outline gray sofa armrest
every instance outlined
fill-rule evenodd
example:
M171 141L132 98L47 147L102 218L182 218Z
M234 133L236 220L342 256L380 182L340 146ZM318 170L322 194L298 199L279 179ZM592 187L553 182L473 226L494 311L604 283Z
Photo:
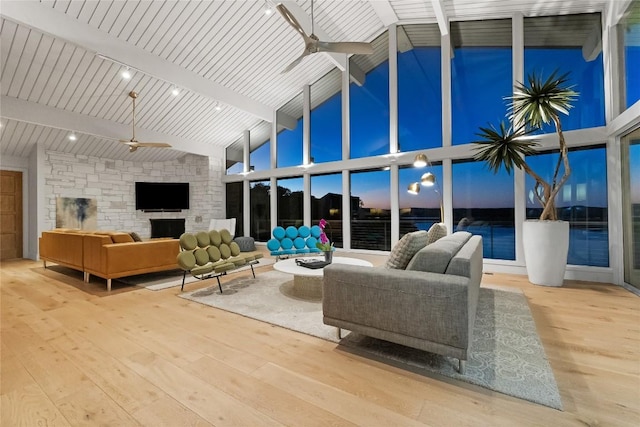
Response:
M466 349L468 345L468 278L455 275L414 271L333 264L324 268L323 293L323 311L325 323L334 324L344 322L392 332L413 338L436 342L453 347Z

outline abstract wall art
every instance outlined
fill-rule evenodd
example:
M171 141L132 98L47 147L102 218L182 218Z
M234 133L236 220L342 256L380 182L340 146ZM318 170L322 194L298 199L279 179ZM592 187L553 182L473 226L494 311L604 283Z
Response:
M65 228L89 230L93 230L97 229L97 199L81 198L56 197L56 228Z

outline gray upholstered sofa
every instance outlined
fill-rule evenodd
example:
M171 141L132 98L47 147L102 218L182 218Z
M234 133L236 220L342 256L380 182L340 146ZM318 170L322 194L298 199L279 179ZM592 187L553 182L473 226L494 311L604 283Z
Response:
M372 337L459 359L459 371L463 374L465 362L468 358L475 318L483 265L482 238L463 231L444 237L414 252L404 270L385 267L363 267L340 264L333 264L324 268L323 295L323 317L324 323Z

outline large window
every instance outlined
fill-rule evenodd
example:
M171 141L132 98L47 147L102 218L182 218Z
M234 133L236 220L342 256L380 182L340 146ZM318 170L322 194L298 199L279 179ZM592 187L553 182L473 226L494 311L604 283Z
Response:
M399 187L400 233L400 237L407 233L418 230L427 230L435 223L442 221L441 216L442 193L441 189L442 177L442 165L433 165L423 168L415 168L411 166L403 167L399 169ZM420 190L418 194L410 194L407 187L414 182L420 182L424 173L432 173L435 177L435 184L430 187L420 186Z
M437 24L398 27L398 138L400 151L412 151L421 149L438 147L442 145L441 55L440 43L441 37L439 28Z
M301 93L291 100L278 111L277 144L277 151L276 162L278 168L301 165L303 162L302 156L303 150L303 93ZM289 119L294 120L296 123L289 123Z
M303 180L300 176L295 178L281 179L277 180L278 198L278 217L277 224L285 228L289 226L293 226L298 227L303 225L303 202L304 198L303 187Z
M341 82L342 74L339 69L335 68L310 87L311 105L311 153L314 163L342 160L342 99Z
M390 216L390 174L389 170L354 171L350 175L351 203L351 246L355 249L390 250L391 231Z
M271 169L270 160L270 144L271 124L268 122L264 121L250 130L250 170L260 171Z
M243 148L242 137L230 145L225 149L226 165L225 164L226 174L235 174L242 173L244 169L243 158Z
M484 162L465 161L453 163L453 207L454 231L468 231L475 235L481 235L483 239L483 254L484 258L515 260L514 179L502 169L496 174L487 168Z
M265 242L269 240L271 236L270 217L270 181L256 181L250 183L250 199L251 209L250 236L256 240Z
M372 42L374 49L374 55L353 55L350 59L351 68L357 69L367 74L364 82L350 84L350 158L361 158L389 153L389 74L388 51L388 33L386 32Z
M601 31L600 14L584 14L546 17L525 18L524 23L524 40L525 44L524 59L525 80L532 72L547 78L555 69L561 74L569 72L569 82L579 94L573 108L568 116L561 115L563 130L573 130L605 125L604 110L604 82L600 35ZM556 131L551 123L543 128L543 132L548 133Z
M623 79L624 85L624 89L621 95L624 109L628 108L640 99L640 5L640 1L633 1L629 9L625 15L621 23L620 28L622 32L624 67L624 75Z
M311 214L312 224L318 224L321 219L327 220L329 224L327 228L327 232L331 241L337 247L343 247L342 222L342 173L334 173L336 174L319 175L311 176Z
M243 201L243 182L226 183L226 218L236 218L236 236L244 236L243 209L244 206Z
M572 171L569 179L560 191L556 199L556 206L558 214L558 219L570 221L570 234L568 264L580 265L599 266L605 267L609 266L608 230L606 151L604 147L570 150L569 159ZM533 170L549 183L557 162L558 154L553 152L529 156L526 160ZM541 215L542 209L536 200L533 192L535 181L527 175L526 183L527 207L527 219L537 219Z
M453 58L451 62L452 98L452 141L453 145L469 143L479 138L475 135L479 126L486 126L488 122L495 123L503 119L506 112L504 97L512 95L512 38L511 19L495 20L451 23L451 39L453 47Z

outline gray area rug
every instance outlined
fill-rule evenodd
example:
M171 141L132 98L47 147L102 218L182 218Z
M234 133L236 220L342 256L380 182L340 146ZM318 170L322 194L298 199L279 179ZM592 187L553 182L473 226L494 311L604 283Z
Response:
M512 396L557 409L563 409L554 376L537 333L525 296L520 291L481 288L471 356L467 363L465 375L461 375L455 370L457 360L353 333L338 341L335 328L322 324L322 307L320 302L305 301L288 296L292 281L292 275L275 271L257 274L256 278L240 278L223 285L224 294L220 294L216 283L208 288L180 294L180 297L335 342L339 342L338 349L420 373L431 372L477 385Z

